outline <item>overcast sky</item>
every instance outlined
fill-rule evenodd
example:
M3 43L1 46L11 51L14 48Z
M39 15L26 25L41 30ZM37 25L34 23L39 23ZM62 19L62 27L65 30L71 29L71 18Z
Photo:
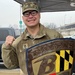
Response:
M12 0L0 0L0 27L5 27L3 26L8 27L10 25L14 25L14 24L19 26L20 16L20 5L16 2ZM41 16L41 21L39 21L43 24L48 24L53 23L57 25L57 27L62 26L65 24L75 23L75 11L69 11L67 12L54 12L42 13Z

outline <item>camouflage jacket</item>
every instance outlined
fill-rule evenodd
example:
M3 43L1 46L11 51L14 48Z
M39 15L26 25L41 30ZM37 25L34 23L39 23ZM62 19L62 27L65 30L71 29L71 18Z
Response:
M52 29L49 29L40 24L40 30L38 34L33 38L28 34L27 30L26 30L21 34L23 35L21 35L15 40L11 46L7 47L6 47L4 43L2 46L2 58L6 67L10 69L13 68L15 68L19 66L24 73L25 75L29 75L27 74L26 61L26 54L25 49L30 47L31 46L32 46L41 42L45 41L46 40L58 38L62 38L62 35L56 31Z

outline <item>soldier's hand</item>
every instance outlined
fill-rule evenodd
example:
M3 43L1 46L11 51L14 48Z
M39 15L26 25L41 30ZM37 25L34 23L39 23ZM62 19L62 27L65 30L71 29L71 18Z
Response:
M7 46L12 45L12 44L15 39L14 37L9 35L9 36L6 37L5 45Z

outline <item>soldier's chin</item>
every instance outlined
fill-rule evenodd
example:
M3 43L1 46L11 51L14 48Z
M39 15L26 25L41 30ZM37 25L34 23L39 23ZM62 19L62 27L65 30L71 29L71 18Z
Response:
M35 25L33 24L31 24L27 26L31 27L35 27Z

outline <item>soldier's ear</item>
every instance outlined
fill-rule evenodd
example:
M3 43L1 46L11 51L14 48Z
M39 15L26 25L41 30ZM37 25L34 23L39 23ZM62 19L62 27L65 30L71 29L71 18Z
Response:
M24 21L24 16L22 16L22 20Z

